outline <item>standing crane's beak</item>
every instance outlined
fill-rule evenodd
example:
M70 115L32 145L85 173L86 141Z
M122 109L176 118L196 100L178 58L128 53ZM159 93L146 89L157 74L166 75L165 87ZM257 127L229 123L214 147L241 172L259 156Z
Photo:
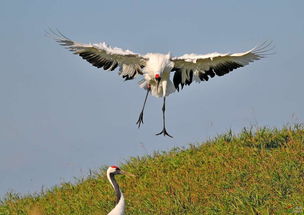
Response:
M157 83L157 89L158 89L161 78L159 74L155 74L155 79Z
M120 169L120 174L126 175L127 176L136 177L134 174L121 170Z

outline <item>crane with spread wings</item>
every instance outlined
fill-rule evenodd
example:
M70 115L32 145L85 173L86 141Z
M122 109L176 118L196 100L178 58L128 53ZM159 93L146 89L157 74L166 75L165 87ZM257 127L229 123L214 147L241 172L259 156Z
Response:
M119 75L126 80L131 80L140 75L142 78L139 82L139 86L144 89L146 93L143 106L136 124L140 127L143 122L143 115L145 106L149 93L154 96L163 98L163 104L162 108L163 118L163 127L162 131L156 134L172 137L166 130L165 121L166 97L173 93L194 82L204 82L216 76L222 76L229 73L233 70L247 65L251 62L258 60L266 56L272 48L271 42L265 42L251 50L239 53L213 53L201 55L195 54L186 54L178 57L174 57L169 54L152 53L148 53L144 55L138 54L131 51L109 46L105 43L85 44L76 42L68 38L58 31L58 32L51 31L50 36L54 38L57 42L96 67L112 71L119 67Z

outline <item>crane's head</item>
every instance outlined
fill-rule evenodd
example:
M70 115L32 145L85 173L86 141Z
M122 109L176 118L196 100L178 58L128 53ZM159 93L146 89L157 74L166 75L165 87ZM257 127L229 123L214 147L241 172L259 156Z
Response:
M155 78L157 85L157 89L161 80L161 78L160 74L155 74Z
M116 166L110 166L107 171L107 173L111 173L115 175L120 174L122 174L120 168Z
M122 174L135 177L136 176L132 174L124 171L119 168L120 167L114 166L110 166L107 171L107 174L111 174L115 175Z
M174 67L174 63L171 60L171 58L170 53L166 54L150 53L145 55L145 59L146 57L148 60L146 63L145 69L149 74L153 74L154 75L149 78L154 79L158 86L162 78L163 79L164 79L163 74L165 72L171 73L170 72L173 67Z

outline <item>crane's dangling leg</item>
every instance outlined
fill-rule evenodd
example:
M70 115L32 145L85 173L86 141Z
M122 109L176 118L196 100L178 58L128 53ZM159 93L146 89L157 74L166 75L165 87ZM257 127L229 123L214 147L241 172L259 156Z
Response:
M163 130L159 133L155 134L158 135L163 134L165 137L166 135L172 138L174 137L172 136L166 131L165 124L165 105L166 97L164 97L162 110L163 114Z
M150 88L147 88L147 92L145 98L142 110L140 114L137 122L135 123L138 125L138 129L140 126L142 122L143 124L143 114L144 110L148 95L150 91Z

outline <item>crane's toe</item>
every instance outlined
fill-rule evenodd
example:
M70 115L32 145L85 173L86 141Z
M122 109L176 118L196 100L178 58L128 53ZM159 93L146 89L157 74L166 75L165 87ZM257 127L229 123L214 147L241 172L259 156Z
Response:
M163 130L155 135L159 135L163 134L164 136L168 136L172 138L174 137L170 135L166 130L166 128L163 128Z
M142 111L139 116L138 121L135 123L139 126L137 127L140 128L142 122L142 125L144 123L143 120L143 111Z

